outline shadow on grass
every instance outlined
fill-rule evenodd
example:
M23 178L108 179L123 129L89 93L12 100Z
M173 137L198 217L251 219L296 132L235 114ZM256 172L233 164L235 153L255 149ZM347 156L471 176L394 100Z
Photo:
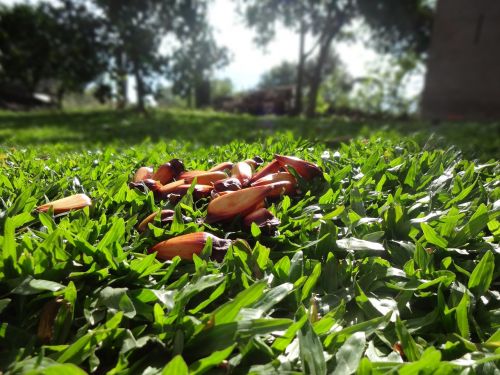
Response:
M159 140L186 142L202 146L224 144L235 140L255 142L275 133L285 131L290 132L296 137L324 143L333 148L358 136L368 137L373 134L383 137L399 137L412 134L421 145L427 142L434 133L433 142L439 147L446 147L453 144L462 149L469 157L498 158L500 150L500 123L479 124L473 123L431 125L425 122L414 121L404 122L392 121L356 120L344 118L322 118L311 120L300 118L276 117L257 117L246 115L236 115L209 111L159 110L143 115L130 111L97 110L95 111L41 112L18 113L8 112L0 112L0 143L5 146L25 146L66 144L68 149L79 149L91 146L111 144L134 145L149 139L154 142Z

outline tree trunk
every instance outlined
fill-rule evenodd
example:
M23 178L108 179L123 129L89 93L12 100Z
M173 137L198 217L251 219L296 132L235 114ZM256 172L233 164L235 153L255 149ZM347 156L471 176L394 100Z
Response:
M145 103L145 85L139 68L137 63L134 63L134 74L136 82L137 105L137 110L141 112L146 112Z
M187 95L186 100L187 107L191 109L192 107L193 109L193 87L194 86L190 85Z
M210 106L210 81L206 79L201 79L196 81L195 88L195 105L197 109L198 109Z
M125 108L127 104L127 75L125 65L125 57L122 51L118 50L116 54L117 70L117 108L121 110Z
M315 117L316 113L316 109L317 99L321 83L322 83L322 72L324 64L328 56L330 49L330 45L331 39L323 45L321 45L318 58L316 62L311 80L309 93L308 98L308 103L306 111L306 115L309 119Z
M304 50L306 29L304 20L301 18L300 32L299 53L299 57L297 75L296 87L294 109L294 114L299 116L302 112L302 106L303 84L304 72L305 58L305 54Z
M63 107L63 97L64 99L65 90L63 87L59 87L56 94L57 107L60 111Z

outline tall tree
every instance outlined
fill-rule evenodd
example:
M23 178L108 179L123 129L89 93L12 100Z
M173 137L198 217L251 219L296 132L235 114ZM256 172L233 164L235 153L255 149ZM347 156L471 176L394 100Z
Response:
M279 86L292 85L296 84L297 80L297 64L286 61L283 61L282 63L269 69L267 72L263 73L258 84L259 88L271 88Z
M134 77L136 82L137 108L144 112L146 96L151 93L152 86L151 81L157 74L161 74L166 64L166 56L160 52L160 46L167 33L174 29L174 20L179 9L177 0L92 0L97 12L103 14L107 33L110 37L112 53L114 57L112 75L117 84L117 92L119 100L119 106L123 106L127 96L125 91L127 86L126 78L129 74Z
M197 108L208 106L211 102L210 97L211 91L210 84L214 71L221 68L229 63L229 51L224 47L217 45L211 27L208 25L206 9L202 9L199 3L200 10L196 13L196 18L191 20L189 30L187 35L180 47L175 50L171 57L170 73L170 77L173 81L173 92L187 99L189 106L191 106L194 97L194 103Z
M40 88L41 83L50 84L60 103L66 91L82 91L86 85L98 78L107 68L107 49L103 38L100 20L83 5L76 5L68 0L64 0L57 6L47 3L41 3L37 5L17 4L11 7L0 6L0 80L4 82L23 86L27 90L33 92Z
M371 38L371 45L383 53L389 53L397 57L406 54L411 53L417 56L424 56L429 47L436 2L435 0L357 0L360 14L364 21L369 27Z
M312 53L316 53L315 66L310 81L306 112L307 116L312 117L315 113L317 99L324 67L330 52L330 46L333 40L341 37L343 28L348 25L356 14L355 0L326 0L322 1L308 0L291 0L287 1L277 0L240 0L244 7L245 18L249 26L256 28L258 32L257 42L265 44L271 40L275 33L275 26L278 21L283 23L287 27L298 32L299 36L299 53L296 86L297 100L295 106L296 113L301 111L301 98L303 90L304 76L304 69L306 60ZM305 52L305 38L307 34L313 40L312 47L309 51Z

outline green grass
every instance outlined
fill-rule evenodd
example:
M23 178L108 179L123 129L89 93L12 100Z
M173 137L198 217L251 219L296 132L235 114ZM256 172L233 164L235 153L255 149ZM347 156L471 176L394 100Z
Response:
M451 145L457 146L469 159L479 158L485 161L491 158L500 159L500 123L449 123L433 124L416 121L405 122L362 120L353 120L345 118L324 118L313 120L282 117L255 117L244 115L234 115L207 111L203 112L177 110L173 111L159 110L146 116L131 112L101 111L42 112L24 113L0 112L0 143L6 146L42 146L55 147L60 151L80 151L84 149L96 149L111 145L115 146L134 145L143 142L171 141L175 140L183 144L190 143L192 147L209 146L215 144L225 144L236 140L255 142L268 136L283 132L289 132L295 137L322 143L335 148L341 143L357 137L367 137L377 134L383 138L396 140L403 136L410 136L426 148L445 148Z
M147 117L103 111L96 112L0 114L0 135L3 145L0 157L0 248L0 371L12 373L99 373L122 374L153 373L257 373L409 373L496 373L500 359L499 237L500 188L497 125L444 125L367 123L335 119L316 120L257 118L200 112L156 112ZM282 222L275 237L241 229L240 223L206 225L195 220L162 228L158 222L142 235L134 229L140 220L158 208L172 207L166 202L155 202L152 195L130 190L127 184L134 170L143 165L158 165L176 156L184 161L188 169L203 169L225 160L241 160L258 155L269 161L275 153L295 155L321 165L326 180L305 184L301 198L284 198L270 203L270 208ZM204 230L236 241L220 264L207 259L205 254L191 262L176 260L161 263L146 251L153 244L176 235ZM37 204L83 191L93 199L92 207L55 217L33 211ZM193 202L188 195L175 208L193 219L205 217L207 201ZM47 318L53 337L46 343L37 336L41 317Z

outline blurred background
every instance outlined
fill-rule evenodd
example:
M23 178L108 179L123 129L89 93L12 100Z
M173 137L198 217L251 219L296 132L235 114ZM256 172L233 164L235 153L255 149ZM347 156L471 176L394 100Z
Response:
M380 120L413 121L417 120L446 121L496 121L500 116L500 2L493 0L349 0L313 1L309 0L2 0L0 4L0 109L12 111L31 111L30 118L0 115L0 141L20 141L13 128L30 127L37 123L66 124L68 119L55 118L33 119L33 110L66 111L98 111L97 123L109 126L125 112L133 120L138 113L160 113L164 110L202 110L235 115L266 116L266 120L254 120L265 126L279 126L282 117L300 119L324 118L374 123ZM143 130L154 137L158 124L166 121L159 119L154 128ZM95 116L80 124L90 130ZM75 118L73 130L83 121Z

